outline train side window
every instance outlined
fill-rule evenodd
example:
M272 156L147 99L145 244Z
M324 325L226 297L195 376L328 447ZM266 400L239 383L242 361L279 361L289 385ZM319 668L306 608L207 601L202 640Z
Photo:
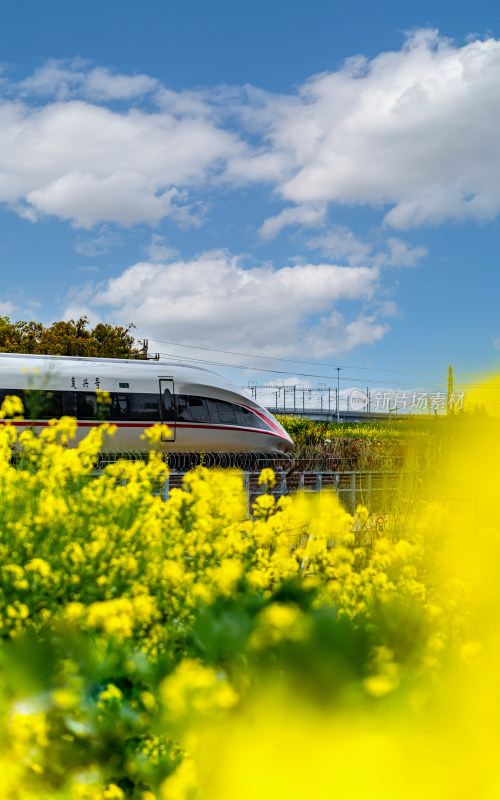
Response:
M199 422L210 422L210 415L207 402L205 398L200 397L188 396L187 400L192 420Z
M224 424L233 424L235 425L239 423L236 416L235 407L231 403L223 401L216 401L217 409L220 422Z
M178 421L192 421L190 410L188 404L186 395L176 395L177 417Z
M58 392L46 391L42 398L42 404L40 416L41 419L45 419L60 418L63 414L63 401L62 392Z
M63 411L64 415L68 416L77 417L76 408L76 397L77 393L75 392L65 391L67 392L63 392Z
M209 398L205 398L208 408L210 420L211 422L216 424L219 422L219 418L217 410L217 401L213 399Z
M141 393L133 393L129 395L130 411L130 417L134 420L149 421L160 422L160 404L157 396L153 394Z
M245 427L257 428L263 430L269 430L269 425L254 411L241 406L236 407L240 423Z
M128 395L123 394L111 393L111 403L109 407L109 418L113 420L126 419L130 418L130 407Z
M61 417L63 413L62 392L54 392L50 390L23 390L22 395L22 400L24 408L24 414L27 419L49 419Z
M175 421L175 409L173 397L169 388L165 388L163 394L163 421Z
M49 419L63 416L62 392L57 392L37 390L0 390L0 407L6 397L15 396L21 399L24 411L24 417L27 419Z
M88 393L77 392L76 399L76 413L78 419L87 420L93 420L98 418L98 411L96 395Z
M254 412L252 412L252 421L253 427L268 431L270 427L261 417Z
M254 418L254 414L248 409L244 407L240 406L235 406L239 424L244 427L255 427Z
M4 400L6 396L16 396L20 398L23 404L24 412L25 417L26 415L26 400L24 396L24 392L17 390L2 390L0 393L0 407Z

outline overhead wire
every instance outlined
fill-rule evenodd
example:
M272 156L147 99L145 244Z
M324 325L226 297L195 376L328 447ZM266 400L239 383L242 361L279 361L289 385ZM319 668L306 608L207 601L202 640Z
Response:
M248 370L301 377L315 378L324 380L337 381L338 376L334 375L320 375L313 373L262 368L254 365L244 364L230 364L218 361L188 357L183 357L183 360L193 363L198 363L221 367ZM367 381L374 383L367 378L360 378L342 375L341 380L365 385ZM443 376L443 381L438 383L426 383L427 386L435 387L441 389L446 379ZM415 382L402 382L398 381L398 385L415 388ZM159 353L159 355L169 358L176 359L180 357L176 355L168 353Z
M377 372L385 372L397 374L429 375L438 376L443 376L445 372L439 372L419 370L408 370L359 366L315 361L246 353L218 348L187 344L157 339L150 336L150 341L174 346L217 353L222 353L260 359L282 362L302 364L307 364L320 367L324 366L336 369L349 369L358 371ZM201 363L209 363L214 365L248 369L248 368L263 372L274 372L278 374L299 374L306 377L307 373L292 373L285 370L272 370L259 367L235 365L201 359L190 359L185 355L185 360L195 360ZM454 372L455 381L458 377L486 378L494 377L494 373L480 373ZM361 379L347 378L352 381ZM331 377L329 376L315 376L311 377ZM170 355L168 357L179 357Z
M264 359L273 361L313 365L344 369L364 370L372 372L386 372L415 374L432 375L442 375L442 372L437 372L413 370L406 370L358 366L342 364L331 364L331 363L271 356L260 354L253 354L217 348L208 347L197 345L192 345L169 341L161 340L149 337L150 341L156 342L160 344L164 344L198 350L236 355L252 358Z

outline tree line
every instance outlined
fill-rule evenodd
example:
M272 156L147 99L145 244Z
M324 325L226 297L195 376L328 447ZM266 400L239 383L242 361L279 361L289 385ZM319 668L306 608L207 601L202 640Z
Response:
M86 317L81 317L77 320L58 321L47 327L41 323L33 321L20 321L12 322L9 317L0 316L0 352L112 358L140 358L143 352L135 347L136 341L131 331L135 327L132 323L126 328L100 322L92 329Z

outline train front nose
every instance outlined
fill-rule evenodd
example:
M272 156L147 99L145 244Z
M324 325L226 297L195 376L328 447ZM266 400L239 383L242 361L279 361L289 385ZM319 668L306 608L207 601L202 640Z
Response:
M278 433L278 449L282 452L291 452L296 448L293 440L282 425L278 421L274 416L268 412L266 414L268 423L272 428L277 435Z
M281 439L282 446L283 452L292 452L295 448L295 444L293 440L285 430L286 429L282 428L283 432Z
M282 448L284 453L291 453L295 448L295 443L290 435L278 421L279 420L275 420L275 424L278 425L281 434L280 439Z

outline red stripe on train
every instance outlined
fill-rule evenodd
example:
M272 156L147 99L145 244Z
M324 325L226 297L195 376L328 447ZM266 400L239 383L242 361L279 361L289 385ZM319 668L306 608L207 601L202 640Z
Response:
M256 428L222 425L210 425L203 423L189 423L177 422L170 427L193 429L206 429L234 431L257 433L264 435L272 435L284 439L283 435L281 431L275 432L274 429L266 431ZM109 424L124 428L138 428L145 429L159 423L142 422L133 423L117 421L110 421ZM40 421L14 420L12 421L6 420L16 426L41 427L45 427L49 425L49 421ZM78 427L94 427L99 426L100 422L78 422ZM269 425L270 423L264 416L263 418Z
M286 432L284 437L283 431L277 422L272 421L265 415L257 409L246 406L242 407L246 408L251 411L264 421L267 425L271 427L274 432L282 438L286 438L292 443L294 442Z

